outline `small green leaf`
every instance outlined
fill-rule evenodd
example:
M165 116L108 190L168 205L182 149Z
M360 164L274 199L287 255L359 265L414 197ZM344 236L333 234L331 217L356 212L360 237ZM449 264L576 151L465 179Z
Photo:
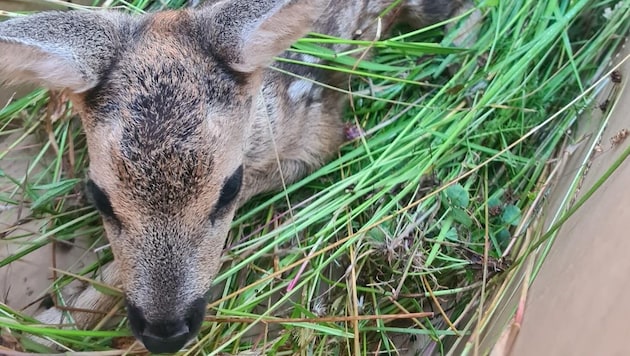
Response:
M492 208L500 206L502 202L501 201L498 197L492 197L488 199L487 204L489 208Z
M445 235L446 239L453 241L459 241L458 238L457 230L453 227L451 227L446 233Z
M513 205L507 205L504 209L501 218L504 223L509 224L514 226L518 225L519 222L521 218L521 212L519 208L517 206Z
M381 243L385 241L386 237L385 233L381 227L377 226L377 227L371 229L367 232L367 236L376 241Z
M495 236L495 242L497 246L495 246L496 249L502 251L508 246L512 237L510 233L507 229L501 229Z
M468 192L461 184L457 183L448 187L445 191L447 197L450 201L453 206L461 208L467 208L470 200Z
M464 210L460 208L456 208L454 207L451 212L452 212L452 216L454 220L463 225L467 227L471 227L472 225L472 219L465 210Z
M496 235L497 238L499 243L503 245L505 245L510 241L511 237L511 236L510 232L506 229L501 229Z

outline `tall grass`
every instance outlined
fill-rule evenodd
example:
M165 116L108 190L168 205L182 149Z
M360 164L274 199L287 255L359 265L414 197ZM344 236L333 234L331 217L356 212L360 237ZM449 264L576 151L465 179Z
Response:
M511 265L509 244L524 237L514 234L516 226L528 225L535 216L525 214L544 192L540 184L548 174L559 145L574 140L570 130L579 111L595 109L592 94L581 95L600 75L628 29L629 3L621 1L551 0L546 2L515 0L478 3L484 21L478 40L468 49L451 48L452 37L439 27L412 32L401 27L390 40L354 43L358 50L372 46L378 54L371 60L356 64L343 54L330 54L324 44L342 40L316 34L299 42L293 49L331 59L330 70L346 71L354 80L349 88L340 88L352 101L345 115L351 140L343 146L337 159L282 192L257 198L240 210L226 246L223 271L216 280L208 318L198 342L184 354L234 354L252 351L273 354L404 354L412 345L418 354L447 353L450 338L464 335L463 324L475 315L477 306ZM8 158L28 161L28 170L15 176L0 170L2 209L25 209L31 214L3 224L7 231L18 228L22 219L41 219L40 231L3 234L4 243L22 244L18 252L0 261L0 269L49 244L86 238L94 248L105 242L98 216L82 199L82 180L88 163L82 131L67 104L41 89L10 103L0 111L0 140L13 139L0 154L3 169ZM9 306L0 303L0 324L26 352L51 352L24 335L44 336L70 350L126 353L132 342L123 321L103 331L48 328ZM183 1L105 1L106 6L120 6L135 12L185 5ZM98 261L77 272L89 279L112 254L99 248ZM58 290L76 277L59 272L51 287L59 304L66 303ZM27 158L16 153L35 134L39 154ZM621 3L607 20L603 11Z

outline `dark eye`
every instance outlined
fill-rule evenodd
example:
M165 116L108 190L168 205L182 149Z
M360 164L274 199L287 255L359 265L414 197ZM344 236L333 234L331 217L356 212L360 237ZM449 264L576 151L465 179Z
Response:
M243 173L243 169L242 164L225 182L221 190L220 196L215 209L220 209L226 206L232 202L236 197L240 191L241 186L242 182Z
M87 181L86 188L88 198L100 213L109 218L116 219L111 203L107 194L102 190L101 190L91 179Z
M243 174L243 169L242 164L225 182L221 190L219 199L210 215L210 219L214 224L214 221L220 213L222 209L230 205L235 199L240 191L242 182Z

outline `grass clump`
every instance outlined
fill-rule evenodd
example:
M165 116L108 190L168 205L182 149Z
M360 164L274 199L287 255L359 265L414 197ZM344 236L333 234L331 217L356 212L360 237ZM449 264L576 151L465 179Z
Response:
M553 159L561 144L575 140L570 131L578 112L593 109L592 94L585 92L602 73L611 55L627 32L630 7L614 1L556 0L545 2L518 0L506 2L487 1L477 5L484 18L478 40L467 50L453 49L439 27L412 32L400 28L391 39L367 43L356 42L357 50L374 47L377 56L358 65L342 54L331 55L322 45L341 40L317 34L299 42L293 50L332 59L328 69L347 72L354 79L345 91L351 101L347 112L348 134L355 138L342 147L339 157L285 191L255 199L239 211L227 244L224 268L217 280L209 316L198 341L185 354L245 353L252 351L274 354L397 354L413 348L418 353L446 353L453 339L471 333L466 324L496 281L511 265L510 246L521 239L522 227L530 224L545 192L540 184L553 166ZM8 103L0 112L2 210L16 212L2 226L3 243L19 246L0 262L2 269L46 246L87 241L86 254L96 255L96 261L74 271L88 279L112 256L107 249L96 248L105 241L97 216L82 198L82 181L87 165L84 135L62 97L39 90ZM122 354L129 350L128 331L123 321L104 331L63 330L44 327L12 306L0 304L0 325L16 343L16 349L47 353L47 348L23 336L29 334L44 336L73 351L98 351L104 354ZM95 6L123 6L132 12L181 7L184 1L137 1L129 2L106 1ZM66 303L58 290L77 276L58 272L52 286L58 304ZM25 169L17 174L5 171L9 161L22 162ZM22 231L21 224L36 221L37 231Z

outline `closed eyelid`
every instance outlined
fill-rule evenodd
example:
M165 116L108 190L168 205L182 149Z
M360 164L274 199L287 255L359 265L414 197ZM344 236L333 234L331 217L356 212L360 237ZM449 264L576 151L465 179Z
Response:
M86 189L88 197L91 202L96 208L100 212L105 216L111 218L116 219L116 216L110 200L108 194L99 187L93 180L89 179L86 184Z
M240 192L242 183L243 175L243 166L241 165L230 177L226 179L222 187L221 191L220 196L210 216L210 220L214 223L221 210L233 203L236 198Z

